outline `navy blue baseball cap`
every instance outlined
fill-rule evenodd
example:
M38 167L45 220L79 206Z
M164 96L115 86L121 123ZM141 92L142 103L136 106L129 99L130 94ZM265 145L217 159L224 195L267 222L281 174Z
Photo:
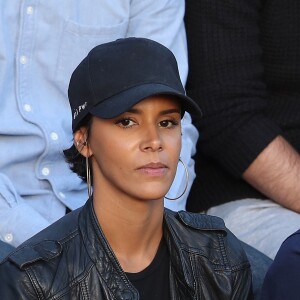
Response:
M184 88L180 79L177 63L174 55L168 48L152 40L144 38L124 38L97 46L91 50L74 71L71 77L68 91L68 95L72 112L72 128L74 132L80 125L82 120L89 114L106 119L113 118L127 111L133 106L145 98L156 95L170 95L175 96L180 100L182 111L187 111L196 116L201 116L201 111L197 103L185 94Z

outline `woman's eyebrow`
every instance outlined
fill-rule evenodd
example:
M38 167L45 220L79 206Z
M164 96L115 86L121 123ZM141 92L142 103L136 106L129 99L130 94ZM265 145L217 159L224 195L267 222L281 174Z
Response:
M159 115L164 115L168 114L175 113L181 114L181 110L178 108L174 108L170 109L167 109L159 112ZM132 108L127 111L127 112L132 113L138 114L142 114L142 110L134 108Z
M181 110L178 108L172 108L174 109L169 109L161 111L159 114L162 115L168 114L175 113L181 114Z

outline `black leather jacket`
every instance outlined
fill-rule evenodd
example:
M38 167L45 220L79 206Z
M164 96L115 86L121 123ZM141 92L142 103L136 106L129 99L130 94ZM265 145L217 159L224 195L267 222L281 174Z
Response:
M140 299L138 293L127 278L111 249L101 230L96 218L90 199L83 207L69 214L27 241L0 263L0 300L69 299L87 299L99 300L103 299L128 300ZM164 234L170 254L170 281L171 299L187 300L192 299L247 299L251 289L251 275L249 263L238 241L233 234L226 229L222 220L218 218L205 215L183 212L175 213L165 209L164 220Z

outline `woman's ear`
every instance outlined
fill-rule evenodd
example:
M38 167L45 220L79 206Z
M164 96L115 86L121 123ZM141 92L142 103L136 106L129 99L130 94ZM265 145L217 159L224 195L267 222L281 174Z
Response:
M80 154L86 157L90 157L92 154L92 152L90 148L87 140L88 136L88 131L86 127L80 127L74 134L74 144L76 148Z

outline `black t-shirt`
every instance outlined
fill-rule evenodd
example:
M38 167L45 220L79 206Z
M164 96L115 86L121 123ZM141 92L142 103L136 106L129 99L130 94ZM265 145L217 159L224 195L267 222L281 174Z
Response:
M140 300L166 300L170 299L169 274L169 265L170 261L169 254L164 238L162 238L159 248L156 255L151 263L147 268L140 272L136 273L126 273L130 281L135 287L138 291L140 296Z

